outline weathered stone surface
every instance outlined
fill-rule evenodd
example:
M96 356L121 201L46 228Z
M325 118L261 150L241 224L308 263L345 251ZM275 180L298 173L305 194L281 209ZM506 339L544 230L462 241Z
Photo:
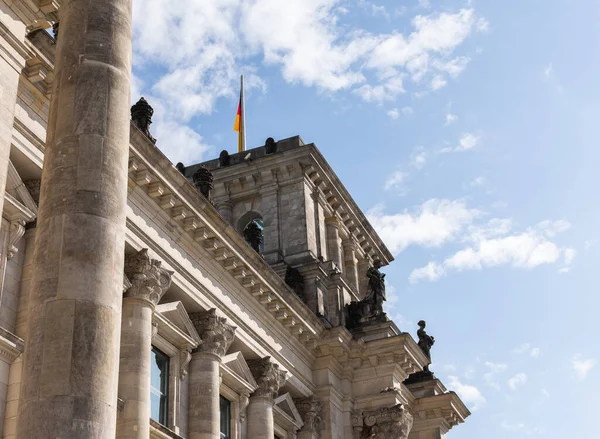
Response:
M313 396L312 397L295 400L296 407L303 420L304 424L301 430L303 432L308 432L316 434L318 438L323 427L323 403L319 401Z
M127 256L126 255L124 271L131 284L125 293L125 297L136 298L148 301L155 306L171 284L171 275L174 273L161 267L161 262L150 258L148 254L148 249L143 249L138 252Z
M38 213L36 246L30 298L29 334L23 369L23 389L18 421L18 437L33 439L78 437L97 438L115 437L117 381L121 312L127 184L127 172L129 128L128 115L131 68L131 2L126 0L91 2L87 0L69 0L62 3L60 37L58 41Z
M227 323L227 319L223 317L218 316L215 309L211 309L205 312L191 313L190 318L201 338L202 342L194 352L209 353L221 357L225 355L235 336L235 327Z

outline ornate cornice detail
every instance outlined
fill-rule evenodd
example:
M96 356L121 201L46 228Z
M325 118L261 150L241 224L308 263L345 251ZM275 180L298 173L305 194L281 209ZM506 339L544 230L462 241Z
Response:
M265 357L257 360L248 360L247 363L258 385L258 387L251 396L268 397L273 399L277 397L279 389L286 382L286 372L282 370L279 370L279 366L271 361L271 357Z
M352 423L354 430L360 432L360 439L407 439L413 424L413 416L406 410L402 404L398 404L392 407L384 407L373 411L355 412L352 416Z
M194 352L211 353L223 358L234 339L235 333L235 327L227 323L227 319L223 317L218 316L214 308L204 312L193 313L189 315L190 319L195 327L202 341L202 342Z
M17 219L10 223L9 234L9 238L7 254L7 259L10 260L15 256L18 251L16 245L21 238L25 232L25 221L21 219Z
M148 254L148 249L143 249L136 253L126 256L124 270L126 275L131 283L131 287L128 288L124 295L125 297L138 298L151 302L155 307L162 296L169 287L171 283L172 272L161 267L161 262L150 258Z
M294 401L296 407L303 420L304 424L300 431L304 432L309 432L318 435L322 429L323 425L323 406L322 402L317 400L314 396L307 397L309 398L298 399Z

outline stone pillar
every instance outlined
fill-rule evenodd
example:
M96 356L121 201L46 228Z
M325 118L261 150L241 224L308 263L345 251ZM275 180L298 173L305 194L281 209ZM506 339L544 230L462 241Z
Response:
M352 416L352 423L354 434L354 438L358 439L366 437L372 439L407 439L411 430L413 423L413 416L406 410L402 404L398 404L392 407L385 407L360 413L354 413Z
M345 272L346 278L351 286L355 287L357 292L359 291L358 264L356 256L356 244L350 239L348 239L343 242L345 265Z
M339 220L334 216L326 219L327 243L329 260L333 261L336 264L340 271L344 271L343 256L343 252L340 239L339 232L339 226L340 228Z
M274 424L273 411L274 399L277 397L279 388L286 382L286 371L280 371L277 364L271 362L269 356L258 360L249 360L248 365L258 385L258 387L249 399L249 404L247 409L248 425L247 430L248 434L248 438L257 439L274 439Z
M189 315L202 341L198 348L193 351L189 369L189 396L188 439L220 439L220 368L221 360L234 340L235 328L226 322L225 318L217 316L215 308L205 312L193 313Z
M32 439L84 437L89 439L115 437L124 253L130 122L129 118L132 41L131 0L64 0L60 10L60 37L57 48L38 215L36 244L31 285L29 329L24 359L22 398L19 410L18 437Z
M263 255L268 264L274 264L282 260L281 237L280 238L281 230L281 215L279 203L279 189L276 183L262 186L260 191L261 197L260 212L263 216L264 236L264 248Z
M125 258L125 274L131 285L124 293L122 312L120 359L119 368L118 396L125 402L117 423L116 439L145 439L149 437L151 365L152 333L152 318L156 306L164 293L170 285L172 272L162 269L160 261L149 259L147 248Z
M296 400L295 403L297 409L304 423L303 426L297 435L298 439L319 439L321 431L323 428L323 404L313 396L310 397Z
M31 277L32 265L36 232L35 222L29 224L29 226L24 235L25 243L24 257L19 290L20 291L19 298L15 331L16 335L22 339L27 341L27 324ZM21 355L10 365L8 392L4 417L4 423L2 431L2 437L6 439L16 439L17 416L21 390L23 363L23 356Z
M215 199L215 206L220 215L231 225L233 221L233 204L230 198L228 197L226 198Z

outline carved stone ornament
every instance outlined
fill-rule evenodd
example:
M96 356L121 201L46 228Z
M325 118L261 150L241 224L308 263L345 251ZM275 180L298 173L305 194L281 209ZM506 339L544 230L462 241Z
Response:
M245 422L247 414L247 408L249 404L249 400L250 394L246 392L240 393L239 400L240 422L243 423Z
M25 221L20 219L10 222L9 235L7 254L7 259L10 260L15 256L18 251L16 245L21 238L25 232Z
M270 137L266 139L265 144L265 153L268 154L272 154L276 152L277 150L277 142L271 137Z
M39 205L40 191L41 180L37 179L33 179L31 180L26 180L23 182L26 188L30 194L32 198L37 205Z
M382 408L376 410L353 414L352 419L352 424L355 429L360 432L360 439L407 439L413 424L413 416L407 411L401 403L395 406Z
M180 379L184 381L184 379L188 373L188 366L192 358L191 353L191 348L188 348L180 350L179 354L180 358Z
M189 316L197 331L201 338L202 342L194 352L211 353L221 357L225 355L234 338L236 328L228 323L226 318L218 316L215 309L211 309L205 312L192 313Z
M322 402L317 400L314 396L309 396L311 397L295 400L294 402L298 411L302 418L304 424L300 431L319 434L323 427L323 406Z
M59 27L60 23L57 21L52 25L52 29L54 37L55 42L58 42L59 32Z
M230 165L231 158L227 150L222 150L219 156L219 166L222 167L226 167Z
M258 385L258 387L251 396L268 397L273 399L277 397L279 389L286 382L286 372L279 369L278 365L271 362L270 357L266 357L256 360L248 360L247 363Z
M210 200L210 195L213 188L213 176L211 172L206 168L204 166L200 166L193 176L194 185L207 200Z
M182 174L185 176L185 174L186 168L184 164L180 162L179 161L176 165L176 169Z
M154 110L147 102L143 96L137 103L131 107L131 118L134 123L146 136L152 143L156 143L156 139L150 134L149 128L152 122L152 118Z
M127 256L126 255L124 272L131 283L131 287L127 289L124 296L143 299L149 301L154 305L158 304L159 300L169 287L171 283L172 272L161 267L161 262L150 258L148 254L148 249L143 249L138 252Z

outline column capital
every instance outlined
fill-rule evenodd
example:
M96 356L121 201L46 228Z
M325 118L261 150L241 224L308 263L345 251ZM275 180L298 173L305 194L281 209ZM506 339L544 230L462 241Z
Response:
M198 348L193 352L208 353L220 357L224 356L234 339L235 331L235 327L227 323L227 319L223 317L218 316L214 308L204 312L191 313L189 316L197 331L202 341Z
M340 225L340 221L336 215L328 217L325 220L326 225L329 226L336 227L334 228L339 228L341 224Z
M313 395L309 397L295 400L294 402L299 413L303 420L304 424L300 431L319 434L323 427L323 406L322 402L317 400Z
M266 397L273 399L277 397L279 389L286 382L286 372L282 370L279 370L279 366L271 361L271 357L265 357L257 360L248 360L247 363L258 385L258 387L251 396Z
M156 306L162 296L169 287L171 283L172 272L161 267L161 262L150 258L148 254L148 249L143 249L138 252L130 255L126 255L125 260L124 271L131 285L126 291L124 297L143 299Z
M403 404L398 404L392 407L385 407L370 411L356 412L352 415L352 425L355 430L362 432L360 437L366 437L374 439L407 439L413 424L413 416L404 408Z

